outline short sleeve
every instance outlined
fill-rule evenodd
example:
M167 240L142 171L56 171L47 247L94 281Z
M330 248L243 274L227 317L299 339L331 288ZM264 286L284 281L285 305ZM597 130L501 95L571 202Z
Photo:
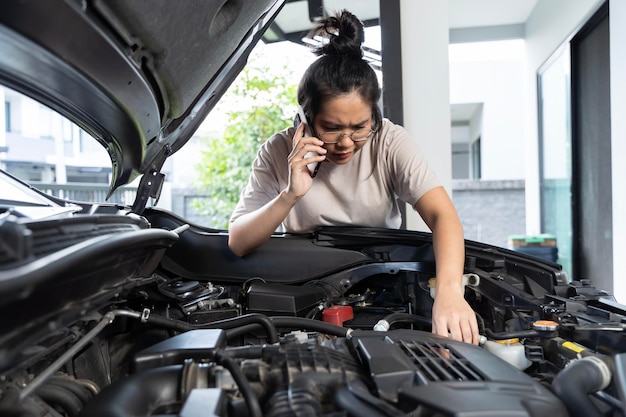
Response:
M285 130L276 134L269 139L261 146L253 163L251 173L247 185L241 190L239 201L231 216L230 223L242 215L257 210L276 197L287 184L288 168L287 158L288 158L290 142L290 129Z
M382 144L384 164L388 170L393 189L400 199L413 207L419 199L427 192L442 185L424 157L416 142L411 137L406 129L387 120L383 124Z

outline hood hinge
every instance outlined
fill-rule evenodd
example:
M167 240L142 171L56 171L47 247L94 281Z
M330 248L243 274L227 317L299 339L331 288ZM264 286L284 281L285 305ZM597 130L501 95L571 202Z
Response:
M160 173L161 169L167 158L171 153L171 149L170 145L166 145L161 149L160 156L153 161L152 167L143 174L138 188L136 197L132 208L132 212L141 215L145 208L149 197L155 199L155 204L158 202L162 189L165 178L165 174Z

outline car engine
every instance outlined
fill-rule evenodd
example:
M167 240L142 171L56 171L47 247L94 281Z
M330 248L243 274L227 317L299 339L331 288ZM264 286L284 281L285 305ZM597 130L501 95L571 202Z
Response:
M503 249L467 241L466 251L465 296L476 313L482 337L479 347L430 334L435 272L430 235L410 232L330 228L309 236L274 236L266 250L278 254L268 261L267 252L240 259L226 253L226 234L185 224L170 214L154 211L147 218L106 214L57 222L30 222L6 215L0 225L2 235L19 244L4 252L1 264L0 416L188 416L458 416L624 416L625 307L587 281L569 281L555 264ZM312 265L300 273L294 264ZM279 255L284 246L294 251Z

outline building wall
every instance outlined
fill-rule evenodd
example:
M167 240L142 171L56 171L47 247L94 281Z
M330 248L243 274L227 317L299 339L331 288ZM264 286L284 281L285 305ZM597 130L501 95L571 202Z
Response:
M509 235L523 235L525 231L525 217L524 180L496 180L490 181L468 180L453 180L452 184L453 188L452 199L456 207L462 222L466 239L477 241L506 248Z
M450 45L450 104L477 103L482 104L482 110L479 115L480 119L481 154L482 162L481 171L483 179L494 180L523 179L525 174L524 139L524 71L525 65L522 40L493 42L481 45L473 44ZM475 141L475 131L470 139ZM514 49L507 53L506 49Z

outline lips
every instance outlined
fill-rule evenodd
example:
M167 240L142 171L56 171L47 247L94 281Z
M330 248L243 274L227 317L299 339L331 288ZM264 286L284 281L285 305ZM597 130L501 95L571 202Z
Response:
M347 152L343 153L335 153L334 155L335 159L340 160L345 160L349 159L352 155L354 153L350 152Z

